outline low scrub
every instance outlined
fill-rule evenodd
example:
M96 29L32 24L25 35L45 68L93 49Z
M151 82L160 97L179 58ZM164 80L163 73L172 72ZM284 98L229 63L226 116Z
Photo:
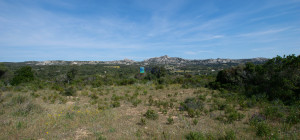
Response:
M151 110L147 110L147 111L144 115L147 119L156 120L158 119L158 115L155 111L150 109Z
M200 132L191 132L185 135L186 140L205 140L206 138L204 134Z
M24 105L20 106L19 107L14 113L14 115L19 116L24 116L24 117L30 114L31 113L41 113L43 110L41 106L40 105L29 102Z
M194 117L196 117L200 115L202 110L204 109L204 105L203 101L202 101L198 98L187 98L185 101L180 104L181 105L179 109L182 111L187 111L189 116L193 118Z

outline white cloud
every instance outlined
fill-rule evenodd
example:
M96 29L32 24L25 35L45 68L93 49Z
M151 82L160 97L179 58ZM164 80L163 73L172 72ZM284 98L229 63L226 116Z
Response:
M274 29L259 31L253 32L241 34L236 36L240 37L247 37L258 36L270 34L274 34L288 30L290 28L283 28L279 29Z

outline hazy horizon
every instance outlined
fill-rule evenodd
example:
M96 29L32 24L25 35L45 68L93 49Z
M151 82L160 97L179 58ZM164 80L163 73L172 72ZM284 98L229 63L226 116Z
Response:
M293 54L300 55L300 14L300 0L268 0L262 1L256 0L234 1L194 1L174 0L170 2L153 0L149 1L129 0L96 1L92 0L87 2L78 0L70 1L62 0L30 1L22 0L18 1L8 0L1 0L0 5L0 62L46 61L51 60L80 61L108 61L128 59L139 61L165 55L187 59L214 59L219 58L238 59L262 57L267 58Z
M20 61L0 61L1 62L26 62L35 61L39 62L48 61L116 61L128 59L129 58L125 58L123 59L104 60L36 60ZM190 59L184 58L182 59L191 60L200 60L215 59L255 59L253 58L211 58L195 59ZM151 58L156 58L166 56L164 55L162 56L156 56L143 59L139 60L130 59L128 60L133 60L137 62L143 61ZM257 58L270 59L272 58L262 57L254 57ZM170 56L166 55L169 57L175 57L177 56ZM176 57L178 58L182 58L183 57Z

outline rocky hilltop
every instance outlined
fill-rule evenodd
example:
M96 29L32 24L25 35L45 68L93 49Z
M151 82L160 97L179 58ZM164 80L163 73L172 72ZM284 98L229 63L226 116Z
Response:
M265 58L261 58L243 59L219 59L221 58L215 59L208 59L200 60L194 59L196 60L185 59L177 57L170 57L166 55L164 55L164 56L147 59L143 61L136 61L128 59L111 61L64 61L60 60L52 61L30 61L26 62L26 64L37 65L74 65L95 64L112 64L117 65L115 64L132 65L136 64L141 65L175 65L179 66L186 65L207 65L228 64L240 64L248 62L258 63L257 64L266 62L269 59Z
M219 59L221 58L216 59L212 59L196 60L192 60L175 57L170 57L166 55L164 56L151 58L143 61L141 63L145 65L155 64L168 65L204 65L223 64L240 64L248 62L259 63L263 63L267 61L269 59L265 58L261 58L245 59Z

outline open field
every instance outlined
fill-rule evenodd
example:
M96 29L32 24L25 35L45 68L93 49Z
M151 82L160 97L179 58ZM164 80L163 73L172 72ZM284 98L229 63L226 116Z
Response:
M51 90L30 90L25 87L19 89L15 88L9 91L1 92L0 139L108 139L181 139L188 138L188 134L193 135L201 135L208 139L267 139L271 138L292 139L300 139L299 131L300 125L290 125L276 121L270 121L266 120L266 126L259 128L250 124L252 115L263 111L263 105L258 102L251 105L243 105L251 102L250 100L242 99L237 95L223 96L228 94L204 88L183 89L180 85L173 84L161 89L156 89L155 85L149 83L147 84L137 84L125 86L106 86L95 88L87 86L77 91L75 96L62 96L57 91ZM191 107L195 107L195 112L184 111L182 108L184 102ZM185 102L186 98L197 98L197 104ZM145 115L148 110L154 110L153 114L149 113ZM190 132L201 132L201 134L190 134ZM261 137L258 131L262 131L263 135ZM158 117L154 117L157 113Z

